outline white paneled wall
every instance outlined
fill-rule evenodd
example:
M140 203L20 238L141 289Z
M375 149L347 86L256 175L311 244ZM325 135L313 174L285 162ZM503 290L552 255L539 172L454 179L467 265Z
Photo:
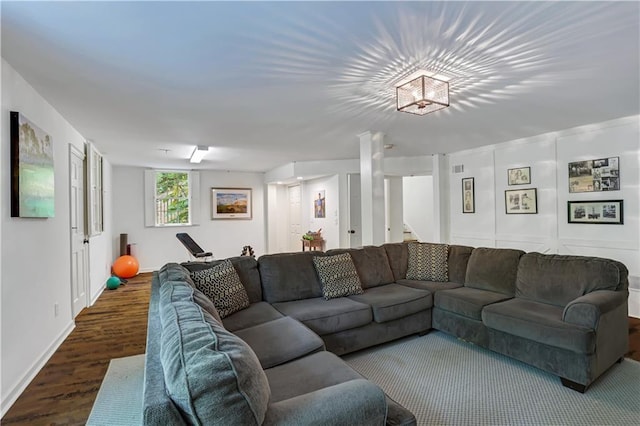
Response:
M481 148L455 153L448 156L450 200L450 243L477 246L517 248L527 251L607 257L623 262L629 268L631 286L640 289L640 116L634 116ZM620 157L621 189L617 191L585 193L568 193L568 162L607 157ZM624 199L624 225L570 224L567 217L567 201L603 200ZM505 213L504 190L537 188L538 214L509 215ZM463 215L461 179L474 176L476 213ZM531 167L531 185L508 186L507 169L517 167ZM455 174L451 172L452 165L464 165L464 172ZM633 309L640 308L635 306L636 301L630 300Z

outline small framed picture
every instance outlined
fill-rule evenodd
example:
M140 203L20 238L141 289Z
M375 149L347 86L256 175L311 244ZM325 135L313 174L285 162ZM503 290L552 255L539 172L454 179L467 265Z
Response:
M596 201L568 201L568 223L601 224L623 224L623 200L600 200Z
M212 219L252 219L252 190L249 188L211 188L212 200Z
M511 190L505 190L505 204L506 214L538 214L537 203L537 191L536 187L531 189Z
M569 180L569 193L584 192L596 192L620 190L620 176L619 157L610 157L584 161L571 162L568 166Z
M475 213L475 206L474 183L474 177L468 178L462 178L462 199L463 203L462 210L463 213Z
M530 167L522 167L518 168L508 169L508 185L518 185L531 184L531 171Z

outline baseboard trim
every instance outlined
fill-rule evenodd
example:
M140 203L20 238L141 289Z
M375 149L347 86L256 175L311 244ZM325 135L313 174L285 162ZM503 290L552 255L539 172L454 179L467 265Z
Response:
M629 316L637 318L640 318L640 289L629 288L629 300L628 298L629 305Z
M36 361L32 365L22 377L9 391L5 398L3 395L0 410L2 418L19 397L26 388L40 371L66 338L68 337L75 327L75 322L71 321L68 325Z
M97 300L102 294L105 288L105 286L102 286L97 293L93 296L91 300L91 305L89 306L93 306Z

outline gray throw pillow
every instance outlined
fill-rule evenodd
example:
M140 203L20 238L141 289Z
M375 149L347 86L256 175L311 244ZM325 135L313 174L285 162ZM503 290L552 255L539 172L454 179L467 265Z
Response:
M219 264L207 269L191 272L191 277L197 289L201 291L211 299L221 318L225 318L231 314L246 308L250 305L247 293L231 261L228 259Z
M363 293L361 282L351 256L348 252L331 256L317 256L313 258L314 265L322 284L323 297L327 300L334 298Z
M442 282L448 282L448 250L449 246L445 244L437 244L412 242L408 244L408 266L406 278L410 280L416 280Z

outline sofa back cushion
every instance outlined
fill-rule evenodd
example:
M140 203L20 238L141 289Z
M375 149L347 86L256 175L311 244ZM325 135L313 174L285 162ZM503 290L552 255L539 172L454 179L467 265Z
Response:
M444 244L421 243L417 242L409 242L408 247L409 257L406 278L410 280L435 281L440 282L448 282L449 278L448 273L448 245Z
M519 261L524 252L520 250L510 249L484 248L475 248L472 252L468 262L465 280L465 287L487 290L511 296L515 296L515 284Z
M324 252L310 251L295 253L281 253L261 256L258 260L259 269L262 286L262 293L265 301L272 303L322 297L322 287L313 263L313 256L323 256Z
M235 268L246 291L249 298L250 303L256 303L262 301L262 294L260 276L256 259L249 256L230 257L229 259ZM225 259L208 262L190 262L182 264L187 270L191 272L210 268L223 262Z
M450 245L448 258L447 262L448 266L449 281L464 285L466 273L467 264L474 247L455 245ZM382 245L386 252L389 260L389 263L393 273L395 281L406 279L408 264L408 243L404 242L402 243L389 243Z
M452 282L460 284L465 284L466 274L469 259L474 249L473 247L457 245L449 245L448 266L449 282Z
M628 272L625 266L618 262L602 258L564 255L548 255L532 252L524 255L520 260L517 272L516 287L516 296L556 306L563 307L576 298L597 290L625 290L628 284Z
M390 265L385 249L383 247L369 246L356 249L333 249L326 252L326 255L334 255L346 253L350 254L352 258L363 288L364 289L392 283L395 281L393 272Z
M159 312L162 325L161 346L160 354L167 393L189 424L240 424L259 425L263 423L270 396L270 388L265 374L255 354L247 344L239 338L225 330L224 327L198 305L176 293L173 285L161 286Z
M386 252L388 259L395 281L406 279L406 275L408 267L408 245L405 241L401 243L387 243L382 245Z

